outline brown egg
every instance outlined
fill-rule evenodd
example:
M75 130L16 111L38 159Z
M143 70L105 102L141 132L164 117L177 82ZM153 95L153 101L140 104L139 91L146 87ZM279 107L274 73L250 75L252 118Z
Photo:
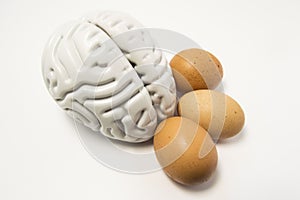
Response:
M161 122L156 131L154 138L154 147L157 158L164 171L170 178L179 183L186 185L193 185L207 181L212 174L216 169L218 157L216 147L209 134L201 127L190 119L179 117L172 117Z
M223 72L222 65L216 57L210 53L204 50L200 49L192 48L193 49L188 49L180 52L174 56L170 63L176 83L176 85L179 91L186 92L199 89L213 89L217 87L221 81L223 76Z
M244 113L240 105L233 99L227 95L216 91L210 90L198 90L196 91L190 92L181 97L178 104L178 112L180 116L188 118L198 123L207 130L213 139L223 139L231 137L239 133L243 127L245 119Z

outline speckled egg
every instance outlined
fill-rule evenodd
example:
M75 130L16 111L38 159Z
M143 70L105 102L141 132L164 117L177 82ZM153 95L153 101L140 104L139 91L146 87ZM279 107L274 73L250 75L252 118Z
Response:
M216 148L214 143L207 131L191 120L183 117L172 117L161 122L156 131L154 138L154 147L157 158L165 173L172 179L180 184L189 185L193 185L207 181L216 169L218 157Z
M223 70L222 66L220 62L214 55L207 51L201 49L193 48L191 49L183 50L174 56L170 63L176 83L178 89L183 92L186 92L199 89L213 89L217 87L221 81L223 76Z
M244 126L245 118L243 110L239 104L235 100L229 96L223 93L211 90L195 90L197 91L190 92L181 97L178 104L178 112L180 116L188 118L199 124L209 132L213 139L223 139L228 138L234 136L240 132Z

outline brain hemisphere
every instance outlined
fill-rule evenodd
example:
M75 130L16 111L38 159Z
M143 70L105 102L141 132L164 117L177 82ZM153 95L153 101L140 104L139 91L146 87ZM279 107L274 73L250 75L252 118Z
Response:
M133 19L123 14L107 12L102 12L87 16L79 20L68 23L58 30L50 39L45 49L42 62L44 79L51 95L66 112L85 125L96 131L99 131L108 137L129 142L142 142L152 137L158 121L172 115L175 109L175 84L168 64L161 51L156 48L150 36L144 29L136 29L142 26Z
M84 19L95 24L103 30L109 35L132 64L136 71L138 73L151 96L151 98L158 115L158 120L160 121L172 115L175 109L176 101L176 91L175 84L170 67L169 67L168 63L161 50L155 47L155 44L151 36L147 31L147 29L143 29L141 24L129 16L118 13L106 12L99 13L95 13L87 16Z

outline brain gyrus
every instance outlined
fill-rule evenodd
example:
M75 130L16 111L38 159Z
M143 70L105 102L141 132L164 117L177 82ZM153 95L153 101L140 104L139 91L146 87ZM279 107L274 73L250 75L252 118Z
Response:
M58 104L62 108L77 121L82 123L93 130L98 131L110 138L134 143L146 141L152 137L158 122L174 114L176 103L176 91L174 79L168 63L161 50L157 48L149 33L138 21L127 15L115 12L95 12L77 20L69 22L58 29L49 40L45 48L42 59L42 71L46 86L51 95Z

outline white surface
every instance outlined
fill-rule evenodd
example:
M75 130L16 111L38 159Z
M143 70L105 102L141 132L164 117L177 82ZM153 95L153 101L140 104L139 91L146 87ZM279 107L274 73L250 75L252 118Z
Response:
M247 1L187 1L179 3L172 1L153 1L149 3L141 1L62 1L12 1L0 2L0 11L1 101L0 180L0 198L9 200L18 199L101 199L105 198L120 199L224 199L300 199L300 176L299 143L300 135L299 118L299 94L298 90L300 39L300 2L296 0L284 1L259 0ZM143 175L132 175L117 172L103 166L93 159L82 146L75 131L73 123L52 100L43 83L41 73L41 54L46 41L55 28L63 22L96 8L121 10L129 13L148 26L170 29L183 33L195 40L204 48L214 53L223 64L225 74L224 83L225 91L241 103L246 113L246 127L243 134L229 142L218 145L219 163L216 175L211 183L195 189L186 189L170 181L161 171Z

